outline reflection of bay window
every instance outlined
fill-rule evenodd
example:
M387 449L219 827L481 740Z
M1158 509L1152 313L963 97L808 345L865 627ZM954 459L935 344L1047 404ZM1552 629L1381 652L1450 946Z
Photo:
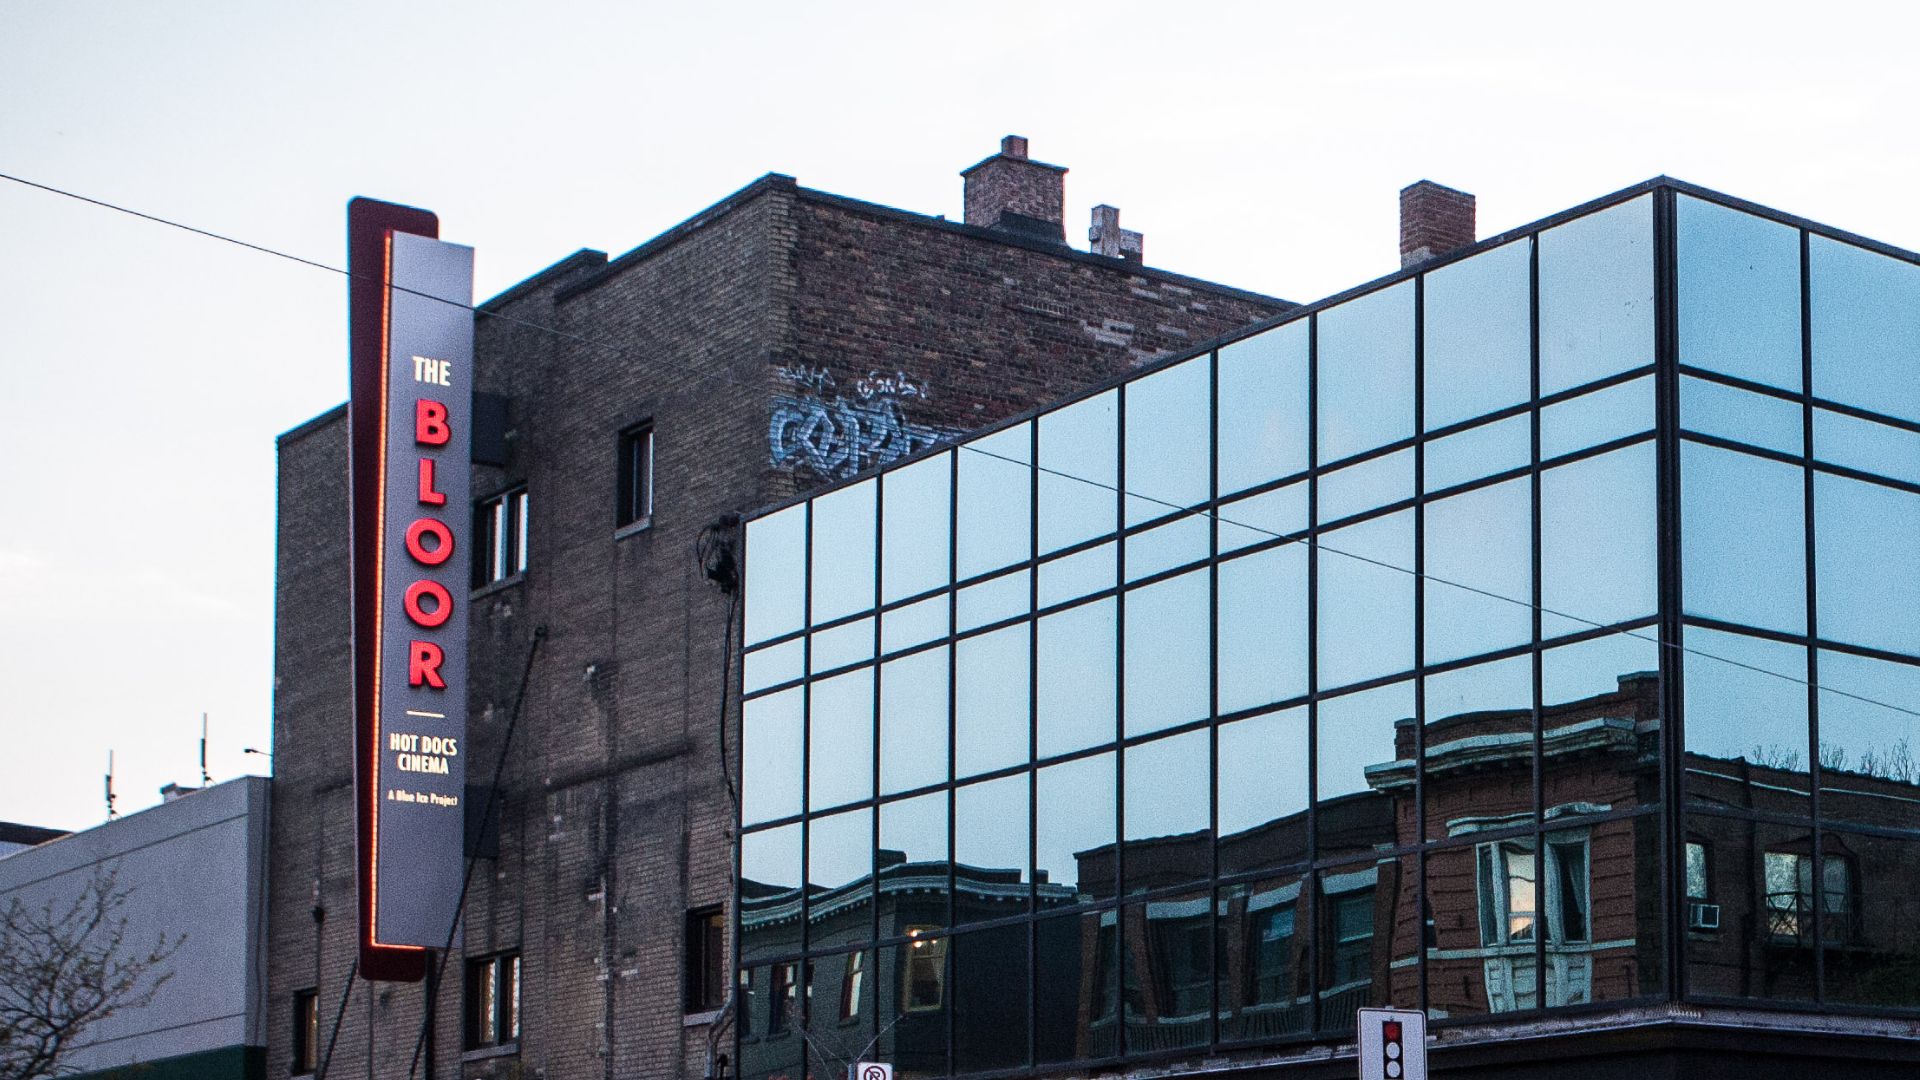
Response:
M1361 892L1331 897L1333 947L1330 962L1329 985L1336 986L1369 980L1371 972L1374 897L1372 888Z
M1165 915L1153 910L1164 905L1149 905L1148 923L1153 951L1153 982L1157 1015L1163 1018L1205 1015L1210 1003L1209 977L1211 968L1210 944L1211 925L1203 901L1170 902L1163 906L1169 910ZM1194 907L1200 908L1197 917L1186 910Z
M1295 982L1293 968L1295 909L1290 904L1249 912L1247 980L1247 999L1250 1004L1271 1004L1289 1002L1295 998Z
M1813 938L1813 914L1816 909L1813 875L1814 860L1811 855L1797 852L1767 851L1764 860L1765 890L1769 932L1775 940L1811 945ZM1822 864L1821 883L1823 896L1819 903L1825 915L1822 932L1830 940L1847 940L1853 937L1851 916L1854 892L1852 866L1844 856L1828 855Z
M857 1019L861 1012L866 973L866 952L853 952L846 957L841 986L840 1005L840 1019L844 1022Z
M1482 844L1478 849L1478 889L1482 945L1488 946L1515 945L1534 941L1541 914L1545 915L1548 944L1584 943L1590 940L1590 894L1588 841L1586 835L1547 838L1544 881L1534 839L1526 837Z
M903 1013L920 1013L936 1011L943 1007L946 976L947 939L943 937L929 937L932 927L909 927L906 934L910 939L904 951L901 999Z

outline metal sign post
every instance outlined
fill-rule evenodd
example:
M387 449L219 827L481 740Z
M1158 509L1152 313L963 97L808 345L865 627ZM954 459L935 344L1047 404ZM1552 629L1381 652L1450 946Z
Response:
M1388 1008L1362 1008L1357 1010L1358 1056L1360 1080L1427 1080L1425 1014L1419 1011Z

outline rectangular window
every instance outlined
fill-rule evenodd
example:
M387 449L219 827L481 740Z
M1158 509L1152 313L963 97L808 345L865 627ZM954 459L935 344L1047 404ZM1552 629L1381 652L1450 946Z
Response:
M1329 986L1335 987L1368 980L1371 975L1371 967L1374 924L1374 891L1369 889L1362 892L1332 897L1333 947L1330 963Z
M769 1015L767 1027L768 1034L775 1034L788 1030L791 1025L801 1020L799 997L799 963L785 963L773 966L769 999Z
M752 969L741 968L736 975L737 997L735 1014L739 1037L745 1038L753 1035L754 981Z
M839 1015L842 1023L858 1019L861 1012L867 969L865 952L855 952L847 955L842 978Z
M725 987L725 944L727 927L724 910L718 906L689 911L686 916L685 987L684 1010L688 1013L702 1013L720 1009L724 1003Z
M1769 930L1775 940L1811 946L1815 903L1812 873L1815 860L1808 854L1770 851L1765 853L1764 868ZM1851 916L1854 906L1851 867L1844 857L1828 856L1824 861L1822 874L1824 921L1823 932L1829 941L1849 940L1854 936Z
M309 1074L317 1069L318 1025L318 1001L317 990L307 989L294 992L293 998L292 1025L292 1054L289 1071L295 1075Z
M1479 846L1478 885L1482 944L1488 946L1532 943L1543 915L1549 944L1582 943L1590 939L1590 894L1588 838L1585 832L1548 837L1545 860L1538 859L1533 839L1524 838L1485 844Z
M944 1004L948 939L941 937L928 937L932 927L908 927L907 934L909 939L907 960L903 970L902 1013L938 1011Z
M474 507L472 586L478 588L522 574L528 568L528 497L526 487L520 487L478 502Z
M1207 917L1166 919L1149 916L1150 938L1154 951L1152 962L1158 1015L1164 1020L1179 1017L1204 1016L1210 1003L1210 978L1211 962L1209 943L1211 923Z
M1275 907L1250 913L1248 980L1248 1002L1259 1004L1273 1004L1292 1001L1296 994L1293 973L1295 911L1291 906Z
M649 521L653 512L654 480L654 428L649 422L625 430L619 435L617 468L618 480L616 528Z
M465 1046L470 1049L517 1044L520 1031L520 957L516 952L468 960L466 976Z

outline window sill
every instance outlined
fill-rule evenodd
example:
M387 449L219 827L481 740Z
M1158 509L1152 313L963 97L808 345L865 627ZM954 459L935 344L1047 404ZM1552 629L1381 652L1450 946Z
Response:
M700 1012L685 1014L683 1018L683 1027L690 1028L710 1025L716 1022L720 1016L722 1010L717 1009Z
M524 583L526 575L523 571L486 584L470 590L470 600L479 600Z
M460 1059L464 1062L478 1061L515 1055L520 1051L517 1042L466 1050Z
M653 524L653 518L649 515L616 528L613 535L614 540L618 541L650 530Z

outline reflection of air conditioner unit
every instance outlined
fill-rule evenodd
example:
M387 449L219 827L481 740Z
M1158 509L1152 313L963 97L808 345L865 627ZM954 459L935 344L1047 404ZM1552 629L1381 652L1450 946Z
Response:
M1720 905L1696 901L1688 903L1688 930L1717 930L1720 925Z

